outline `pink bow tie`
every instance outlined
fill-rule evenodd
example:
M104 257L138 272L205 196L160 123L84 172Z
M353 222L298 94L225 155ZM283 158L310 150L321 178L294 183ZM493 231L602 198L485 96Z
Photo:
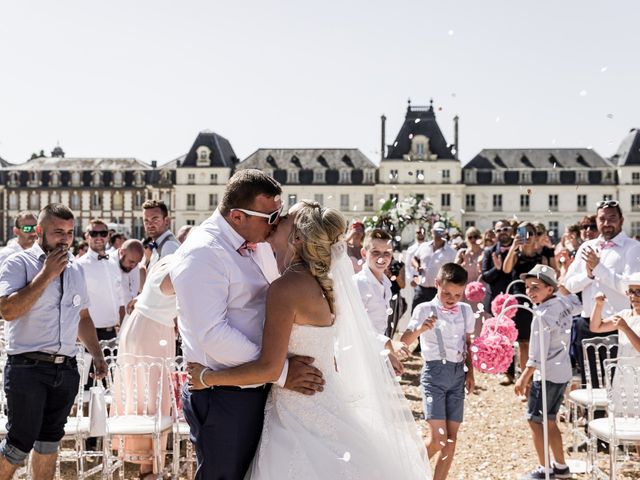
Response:
M442 312L448 314L457 314L459 311L459 307L457 306L451 307L453 308L448 309L443 306L441 306L439 307Z
M252 242L245 241L237 250L240 255L243 256L249 256L254 252L255 252L257 244Z
M604 241L600 243L600 249L612 248L615 246L614 242L610 241Z

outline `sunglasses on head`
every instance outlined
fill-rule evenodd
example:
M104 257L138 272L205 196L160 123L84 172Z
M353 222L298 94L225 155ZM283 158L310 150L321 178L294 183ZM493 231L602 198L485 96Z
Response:
M230 211L239 211L245 214L250 216L254 216L264 218L266 218L269 225L275 224L278 220L281 215L283 210L283 205L273 212L268 214L266 213L258 212L246 209L238 208L234 208Z
M619 206L619 202L616 200L603 200L605 201L601 201L596 204L598 210L599 209L611 207L615 208Z
M597 231L597 224L585 224L580 226L581 230L588 230Z
M96 231L92 230L88 232L91 238L103 237L104 238L108 237L109 233L109 232L105 230L103 231Z
M35 232L36 228L36 225L24 225L19 227L18 228L24 233L30 233Z

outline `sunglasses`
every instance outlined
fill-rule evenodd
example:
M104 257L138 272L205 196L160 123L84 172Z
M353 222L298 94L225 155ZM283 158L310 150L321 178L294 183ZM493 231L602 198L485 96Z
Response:
M481 238L479 235L471 235L467 237L467 239L472 240L477 240Z
M597 225L595 224L585 224L580 227L582 231L583 230L588 230L597 231Z
M495 232L498 233L507 233L511 231L511 227L503 227L500 229L495 229Z
M543 231L539 231L535 233L537 237L538 236L542 236L545 235L545 232Z
M603 201L597 202L596 206L598 210L599 209L611 207L616 208L614 207L619 207L619 202L616 200L605 200Z
M628 295L631 295L636 297L640 297L640 289L628 289L627 291Z
M239 211L246 214L246 215L259 217L266 218L269 225L275 224L278 220L281 215L283 209L283 205L273 212L268 214L240 208L234 208L230 210L235 211Z
M88 232L91 238L103 237L104 238L108 237L109 233L108 231L96 231L92 230Z
M24 225L19 227L19 229L24 233L30 233L35 232L36 229L36 225Z

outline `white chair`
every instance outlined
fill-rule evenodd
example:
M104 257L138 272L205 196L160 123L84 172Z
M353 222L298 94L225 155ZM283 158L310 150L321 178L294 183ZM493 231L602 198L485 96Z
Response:
M106 425L107 432L103 444L103 478L111 476L114 471L119 470L120 479L124 479L124 462L128 460L133 461L150 461L158 473L158 479L162 478L162 467L165 453L162 447L162 436L171 433L174 422L171 395L167 398L164 393L167 388L171 391L171 385L169 375L169 364L163 359L146 356L125 355L119 357L117 361L108 365L107 390L112 396L111 410ZM125 443L124 436L131 437L136 436L151 439L153 451L151 455L124 455ZM117 455L112 452L112 442L117 435Z
M592 478L616 479L618 474L617 455L619 446L625 447L640 444L640 357L622 357L605 361L607 405L607 417L593 420L588 424L588 428L590 440L590 449L592 457ZM597 462L597 440L608 442L609 446L609 470L608 474L600 468Z
M192 444L190 440L190 428L184 417L181 401L181 392L184 382L186 382L186 362L183 357L179 356L174 360L170 362L172 367L171 370L172 386L174 393L172 397L174 402L175 420L173 427L172 468L172 479L177 480L182 473L186 474L187 478L193 478L194 473L195 457ZM181 450L183 442L185 445L185 455L181 456Z
M578 442L588 442L588 436L583 426L578 424L578 412L579 408L585 411L587 423L593 420L595 411L600 410L606 410L607 406L606 390L604 387L606 374L603 367L604 361L615 357L618 343L618 336L614 334L604 337L596 337L582 340L582 344L586 383L586 388L573 389L569 394L568 401L571 407L573 451L577 451ZM587 451L587 472L590 468L591 460L589 451ZM591 372L590 358L594 360L596 371ZM593 375L597 380L597 384L593 385Z
M79 345L79 349L76 359L80 376L79 386L74 409L69 417L65 426L65 434L62 441L71 440L74 442L74 449L70 450L61 448L58 457L56 468L56 478L60 478L60 470L61 462L76 462L76 479L81 480L87 478L101 470L102 466L98 465L88 470L85 469L85 462L87 458L96 457L102 457L102 452L87 451L85 448L85 440L89 437L90 419L84 412L84 396L85 392L84 387L89 378L89 370L92 360L90 354L84 350L83 345Z

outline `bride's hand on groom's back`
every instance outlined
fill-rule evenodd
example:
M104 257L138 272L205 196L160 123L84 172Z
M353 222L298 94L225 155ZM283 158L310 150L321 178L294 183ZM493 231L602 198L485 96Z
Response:
M311 365L315 359L304 356L294 356L289 359L289 364L286 381L284 387L287 389L295 391L303 394L310 395L323 391L324 380L321 371Z

